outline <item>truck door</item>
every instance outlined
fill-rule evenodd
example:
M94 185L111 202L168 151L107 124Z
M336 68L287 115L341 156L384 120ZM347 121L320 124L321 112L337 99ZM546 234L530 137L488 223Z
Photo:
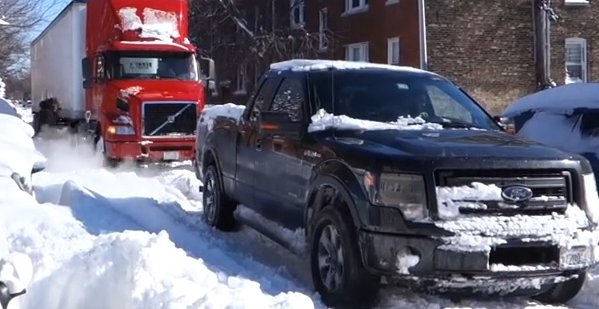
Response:
M302 222L303 214L303 204L306 175L303 175L307 169L301 155L302 141L300 137L276 136L260 136L259 144L261 149L261 167L257 172L257 183L260 184L256 191L256 199L266 207L264 215L280 222L291 228L299 227ZM303 110L306 100L303 78L295 77L287 77L282 81L273 98L269 111L286 111L293 122L307 122Z
M94 77L91 89L87 90L91 92L91 100L91 104L92 118L100 121L101 109L102 103L104 99L105 90L106 86L106 69L105 56L102 54L96 54L93 60L93 73Z
M261 204L254 201L255 191L260 185L256 180L256 174L259 173L262 158L259 140L257 135L258 131L258 121L260 112L266 108L268 103L272 100L273 94L276 87L280 81L280 78L266 78L262 82L253 98L251 98L246 110L239 123L239 135L237 138L237 150L236 163L237 169L236 176L237 182L238 200L247 206L260 212Z

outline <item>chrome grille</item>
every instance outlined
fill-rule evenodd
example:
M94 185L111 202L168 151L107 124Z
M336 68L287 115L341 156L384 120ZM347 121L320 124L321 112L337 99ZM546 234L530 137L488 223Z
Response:
M171 102L149 103L147 102L143 104L142 110L143 132L143 136L153 137L176 136L194 136L196 127L197 115L197 106L195 102Z
M518 214L549 214L555 212L560 213L564 212L568 204L573 202L572 176L568 171L534 170L466 170L436 171L436 185L440 187L454 187L469 186L475 182L487 185L495 185L500 188L516 185L520 185L530 188L533 193L532 199L519 203L512 203L502 200L462 200L453 202L462 202L466 205L470 203L469 207L459 207L460 214L501 214L505 215ZM472 203L477 203L483 207L477 207Z

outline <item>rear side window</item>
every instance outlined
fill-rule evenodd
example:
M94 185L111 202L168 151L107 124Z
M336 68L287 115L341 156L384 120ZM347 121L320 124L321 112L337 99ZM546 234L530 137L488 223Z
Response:
M252 109L249 117L251 121L257 121L259 116L260 112L264 110L268 107L268 102L271 97L274 90L277 85L278 80L273 78L269 78L264 81L261 86L255 97L252 105Z
M287 112L290 118L293 122L299 122L303 119L301 113L305 98L303 88L303 84L301 80L296 78L287 78L282 83L275 96L270 111Z

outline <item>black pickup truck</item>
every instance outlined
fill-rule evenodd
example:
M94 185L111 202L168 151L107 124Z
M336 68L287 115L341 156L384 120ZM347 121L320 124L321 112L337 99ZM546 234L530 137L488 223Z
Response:
M222 230L234 230L237 222L247 223L285 245L285 233L266 226L273 223L304 236L305 250L293 250L309 257L314 287L329 306L367 303L375 299L380 284L404 285L419 291L466 295L527 295L548 303L565 302L576 295L584 283L587 270L599 261L598 232L599 199L594 190L594 178L588 162L584 158L506 134L488 113L454 83L434 73L410 68L351 62L315 60L292 60L273 64L262 77L246 106L217 106L204 110L198 123L196 174L203 181L204 217L208 224ZM287 240L288 249L298 248Z

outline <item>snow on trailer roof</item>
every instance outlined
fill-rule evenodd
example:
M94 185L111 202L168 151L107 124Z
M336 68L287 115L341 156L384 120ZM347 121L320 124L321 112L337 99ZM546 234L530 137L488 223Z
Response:
M436 74L431 72L411 67L364 62L335 60L313 59L294 59L270 64L270 69L275 70L309 71L322 70L333 68L340 70L363 69L383 69L407 72L421 73Z
M513 117L527 111L541 111L553 113L570 114L576 109L599 109L599 83L574 83L544 90L525 96L515 101L504 111L503 116L508 117Z

